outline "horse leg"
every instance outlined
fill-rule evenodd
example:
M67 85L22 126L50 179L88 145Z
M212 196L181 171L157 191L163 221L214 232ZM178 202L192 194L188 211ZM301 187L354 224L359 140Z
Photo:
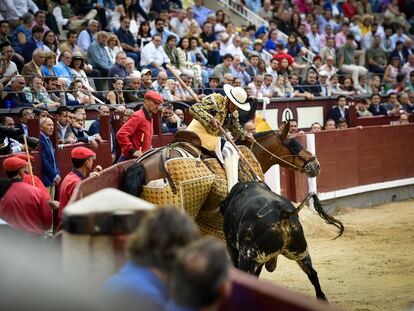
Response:
M298 260L297 262L301 268L307 275L308 277L315 289L317 299L327 301L327 299L321 288L316 270L313 268L310 255L308 254L306 257L301 260Z

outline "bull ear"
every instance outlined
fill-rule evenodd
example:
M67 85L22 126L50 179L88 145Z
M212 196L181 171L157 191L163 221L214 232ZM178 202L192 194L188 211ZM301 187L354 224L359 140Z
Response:
M287 141L288 137L289 130L290 126L290 120L283 122L279 129L280 136L283 142L285 143Z

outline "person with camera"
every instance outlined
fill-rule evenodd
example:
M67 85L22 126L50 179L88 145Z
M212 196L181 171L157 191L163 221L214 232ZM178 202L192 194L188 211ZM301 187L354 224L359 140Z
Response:
M13 227L22 231L30 235L42 235L44 231L50 228L52 224L52 211L48 204L48 200L41 190L22 181L26 168L28 162L23 159L13 156L3 160L3 169L8 179L0 179L0 218L5 221Z
M12 60L12 56L13 58L14 51L10 42L6 41L1 44L0 48L1 52L0 63L0 73L3 77L0 80L0 84L1 82L4 86L5 85L11 80L13 76L17 75L19 73L16 65Z
M4 116L2 119L2 126L3 126L0 130L1 143L0 147L2 148L2 151L0 151L0 154L16 153L20 152L25 151L25 146L14 138L9 135L8 136L6 131L3 131L3 127L5 129L15 129L15 124L14 119L8 116Z
M173 106L171 103L167 103L163 105L161 116L162 114L161 123L161 129L162 133L176 133L179 126L179 124L181 120L175 115Z

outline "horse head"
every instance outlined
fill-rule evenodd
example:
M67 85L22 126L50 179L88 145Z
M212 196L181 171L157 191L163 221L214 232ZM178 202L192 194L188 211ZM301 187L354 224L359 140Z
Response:
M283 167L292 168L305 174L309 177L315 177L319 175L320 171L320 166L316 157L302 146L296 139L289 136L289 122L284 122L278 131L270 131L258 133L254 135L255 141L247 144L251 149L261 165L263 171L266 172L269 168L275 164L279 164Z

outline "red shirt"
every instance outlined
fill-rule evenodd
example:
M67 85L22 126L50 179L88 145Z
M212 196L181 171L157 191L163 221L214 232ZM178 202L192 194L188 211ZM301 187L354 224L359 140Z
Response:
M44 185L40 178L35 175L33 175L34 182L34 186L42 191L43 194L46 198L48 202L51 198L49 193L47 189ZM32 182L30 174L24 173L22 181L25 183L32 185Z
M357 7L353 5L349 4L349 2L347 2L342 5L343 13L345 17L351 18L355 15L357 14Z
M68 203L77 184L84 178L81 173L75 170L66 175L60 187L60 191L59 200L60 201L58 217L59 217L59 223L61 222L63 209L65 208Z
M28 233L40 235L45 230L50 228L52 224L52 210L48 204L47 199L43 194L41 190L37 188L20 181L12 184L0 201L0 218L2 219L15 228L20 229Z
M120 129L116 135L117 140L120 145L122 149L122 155L127 157L131 157L134 152L138 150L144 152L152 148L153 126L153 120L150 115L145 108L144 108L132 114L126 122Z
M289 54L282 52L278 52L278 53L273 55L273 59L277 59L279 63L279 66L281 66L281 62L283 59L287 59L290 67L294 62L294 58Z

